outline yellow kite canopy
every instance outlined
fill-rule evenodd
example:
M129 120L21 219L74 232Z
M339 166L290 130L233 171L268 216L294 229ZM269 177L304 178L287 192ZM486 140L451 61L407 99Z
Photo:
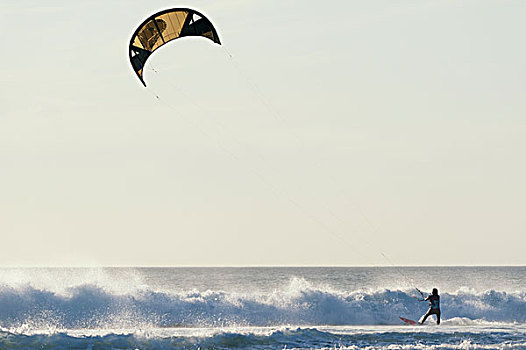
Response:
M207 38L218 44L221 44L219 38L215 29L210 21L200 13L194 10L186 8L176 8L174 9L164 10L153 15L140 24L131 38L129 48L129 53L130 61L134 70L145 87L146 85L143 78L143 71L146 61L153 52L168 42L186 36L199 36Z

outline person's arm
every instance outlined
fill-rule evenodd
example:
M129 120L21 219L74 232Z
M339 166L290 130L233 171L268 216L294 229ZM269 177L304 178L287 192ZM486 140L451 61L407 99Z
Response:
M420 301L426 301L425 297L422 291L419 289L415 287L416 290L420 293L421 297L422 298L419 298L414 296L412 296L416 299Z

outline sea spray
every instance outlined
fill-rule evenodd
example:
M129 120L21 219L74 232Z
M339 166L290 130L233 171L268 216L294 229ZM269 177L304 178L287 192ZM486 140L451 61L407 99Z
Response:
M363 289L349 292L315 287L306 281L293 278L288 285L271 293L250 292L244 293L215 290L199 291L162 292L149 289L136 290L132 292L118 293L96 285L80 285L68 288L65 293L38 289L29 285L16 287L0 285L0 325L5 328L17 328L26 325L43 328L49 327L71 329L79 328L128 327L204 327L249 326L275 326L296 324L307 325L394 325L399 323L398 315L418 317L426 310L426 304L414 300L412 291L383 289L371 290ZM441 294L444 319L459 318L510 323L517 322L526 323L526 292L502 292L491 290L480 292L468 292L461 290Z

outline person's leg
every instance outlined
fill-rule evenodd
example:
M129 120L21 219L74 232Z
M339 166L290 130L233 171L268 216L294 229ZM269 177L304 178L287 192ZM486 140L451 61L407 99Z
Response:
M436 313L437 325L440 325L441 319L440 320L441 316L441 315L440 311L437 311Z
M423 317L420 323L420 324L424 324L427 318L429 317L431 309L430 310L429 309Z

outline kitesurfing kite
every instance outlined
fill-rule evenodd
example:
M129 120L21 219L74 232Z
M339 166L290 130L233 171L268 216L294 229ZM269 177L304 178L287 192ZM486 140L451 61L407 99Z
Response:
M220 45L221 44L217 32L210 21L202 14L194 10L186 8L175 8L161 11L149 17L138 26L130 41L129 50L129 56L132 67L142 83L146 86L143 76L143 72L146 61L153 52L170 41L183 37L191 36L195 36L207 38Z

